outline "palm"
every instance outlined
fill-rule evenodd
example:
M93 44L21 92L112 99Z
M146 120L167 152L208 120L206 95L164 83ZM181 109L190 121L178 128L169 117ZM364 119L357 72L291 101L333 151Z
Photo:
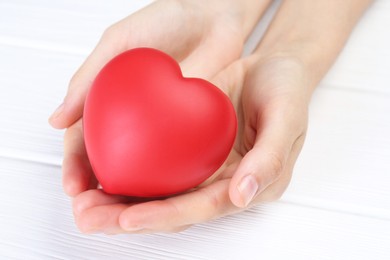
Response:
M234 205L231 200L232 188L236 186L235 182L239 173L240 167L259 163L267 171L279 166L278 161L274 155L278 149L287 149L285 166L277 179L273 180L257 198L253 203L273 200L281 195L289 183L293 166L302 145L306 122L305 110L307 105L304 101L307 93L298 87L305 85L301 81L300 66L286 59L260 63L255 63L256 58L251 57L235 62L213 78L212 82L221 88L230 98L238 114L238 133L234 147L223 166L211 177L197 188L189 192L160 201L145 201L136 203L133 199L124 197L105 194L102 190L93 189L83 192L76 197L74 208L76 220L80 228L93 226L94 220L106 212L110 212L110 219L98 220L99 229L109 233L120 233L127 230L133 232L178 231L192 224L204 221L242 210ZM73 168L90 171L88 175L83 172L76 185L95 187L96 181L85 160L79 161L80 165ZM81 124L77 123L68 130L69 136L79 138L72 144L83 143ZM122 230L123 226L137 226L142 224L143 228L139 230L130 229ZM296 117L297 113L290 110L298 110L301 116ZM292 108L290 104L297 105Z
M65 136L64 187L69 195L77 195L74 202L74 212L79 228L85 231L101 230L111 233L128 231L136 232L177 231L190 225L242 210L236 206L240 198L235 197L233 189L242 175L243 169L263 171L267 183L262 192L253 203L275 199L282 194L289 181L294 163L302 145L305 128L305 99L307 95L296 86L301 84L300 68L287 60L268 61L260 63L258 57L253 56L231 63L240 56L244 39L236 36L239 25L213 13L203 10L196 12L196 5L191 7L191 11L180 8L170 8L164 12L159 11L166 6L160 1L141 11L143 15L135 14L113 26L103 37L101 42L82 68L86 70L99 56L98 64L104 64L116 54L130 48L144 46L157 48L167 52L176 58L180 63L184 76L193 76L209 79L229 96L236 109L238 117L238 133L234 147L224 165L208 180L192 191L163 200L156 201L136 202L130 198L105 194L102 190L96 189L97 182L91 169L85 151L80 120L83 102L79 103L79 114L72 113L77 122L69 127ZM85 97L90 79L81 84L85 88L73 95ZM107 56L95 55L109 48L111 52ZM100 69L95 66L93 70L88 70L91 78ZM157 13L157 18L150 21L141 17L151 17ZM303 117L294 118L297 108ZM285 153L283 160L274 154ZM289 104L297 105L292 113ZM280 167L286 160L286 167ZM297 127L295 131L290 131L292 127ZM273 174L275 170L279 172L277 176Z
M211 80L228 94L234 105L238 115L238 133L234 147L225 163L211 178L201 185L202 189L215 182L233 178L242 160L253 161L261 161L261 158L256 158L255 150L262 150L265 158L271 155L270 161L276 160L271 167L278 168L281 160L272 155L277 153L272 150L272 142L277 143L278 139L273 140L268 137L278 130L282 132L286 140L282 140L288 148L287 165L283 170L282 178L269 186L257 200L261 201L272 200L281 195L288 185L296 158L302 146L307 124L307 108L310 92L305 87L305 77L300 63L288 58L274 58L261 60L257 57L251 56L235 62ZM224 189L229 190L229 182Z
M81 124L81 120L85 97L93 79L104 64L118 54L128 49L144 46L160 49L170 54L178 60L185 76L199 77L208 79L221 70L240 55L244 39L237 36L240 24L233 19L228 19L223 15L216 15L212 12L203 10L201 5L184 6L175 1L157 1L136 13L113 25L105 32L100 42L95 49L72 79L69 88L68 99L73 104L68 104L71 109L66 117L53 123L59 128L68 127L64 140L65 145L65 156L63 166L64 177L63 175L64 189L69 195L74 196L87 189L95 186L97 182L90 168L84 146Z

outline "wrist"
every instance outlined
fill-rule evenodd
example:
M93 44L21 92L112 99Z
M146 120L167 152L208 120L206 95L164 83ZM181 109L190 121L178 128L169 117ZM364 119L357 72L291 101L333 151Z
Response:
M330 67L334 59L329 53L338 51L335 49L327 49L326 51L314 42L307 42L303 40L279 42L271 46L261 45L256 49L255 54L261 62L265 62L282 61L289 64L301 72L301 77L304 84L302 86L305 90L305 91L311 95L314 90L325 74ZM336 53L333 55L336 56Z
M313 90L329 69L344 46L352 30L364 11L372 0L354 0L338 1L320 0L316 1L302 0L295 1L283 1L270 27L257 48L256 53L263 56L292 57L302 63L306 70L310 76L308 83Z
M241 37L244 42L247 39L260 18L271 2L271 0L265 0L261 1L255 0L227 0L223 1L219 0L176 0L183 6L194 8L198 10L202 10L203 14L209 17L218 23L218 26L229 26L237 31L237 37Z

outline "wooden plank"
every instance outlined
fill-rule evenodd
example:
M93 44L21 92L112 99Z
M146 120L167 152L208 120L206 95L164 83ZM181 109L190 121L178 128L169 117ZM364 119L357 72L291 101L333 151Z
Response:
M390 49L387 47L390 46L390 35L386 31L390 24L390 1L382 0L379 1L373 1L371 8L368 9L354 30L349 40L340 55L337 61L323 81L323 85L329 85L334 87L347 88L353 91L359 90L373 92L390 94L390 77L388 72L390 67Z
M371 215L390 219L390 166L389 162L390 154L390 118L388 114L390 110L390 96L364 92L353 92L347 89L326 88L326 86L321 86L313 98L309 122L309 130L304 148L296 166L291 185L284 198L288 201L292 201L326 208L333 207L338 210Z
M65 93L69 79L83 58L79 56L61 54L34 49L5 46L0 46L0 55L2 58L0 61L0 86L1 91L0 100L0 154L4 156L21 158L59 164L62 156L62 133L51 128L47 122L49 115L61 101Z
M53 2L45 0L34 1L34 4L23 1L17 1L5 0L0 3L0 43L16 46L27 46L41 49L86 55L93 49L105 28L149 3L150 1L130 1L121 0L114 3L101 0L96 2L91 0L85 1L73 1ZM387 15L390 9L390 2L385 0L375 1L353 33L347 45L333 68L324 80L324 84L340 87L390 93L390 89L382 81L389 82L388 71L390 64L390 52L386 46L390 46L390 35L381 29L390 25L390 16ZM245 50L248 54L264 31L264 26L271 18L267 14L266 21L261 23ZM273 12L277 5L273 5Z
M70 77L96 43L102 32L108 25L145 5L149 1L135 1L73 0L56 2L47 0L28 1L20 0L3 0L0 4L0 180L2 187L0 191L0 259L7 259L175 259L251 259L255 258L276 259L390 259L390 221L390 167L388 160L390 153L390 117L390 79L388 72L390 65L390 37L388 33L390 2L386 0L375 1L356 29L342 54L315 94L311 106L309 131L304 149L297 164L291 185L280 202L262 205L242 213L196 226L180 234L139 236L124 235L112 237L101 235L86 236L79 233L74 226L70 201L63 193L61 185L62 132L51 130L46 119L63 97ZM264 31L265 27L261 23L246 48L247 54Z
M56 50L62 52L83 54L86 55L93 49L103 32L108 26L134 12L151 1L121 1L109 2L101 0L99 1L52 1L40 0L29 3L28 1L6 1L0 2L0 43L17 46L26 46L48 50Z
M390 154L390 140L387 134L390 130L388 112L390 108L389 96L363 92L353 92L347 89L331 88L321 85L312 102L308 137L302 154L299 160L291 186L283 199L296 203L300 200L308 205L317 204L326 207L335 201L338 208L362 214L369 212L378 217L389 218L390 195L388 174L390 167L387 161ZM51 129L47 122L47 117L63 97L68 79L81 61L81 56L23 48L13 48L6 46L0 46L0 54L3 58L0 62L0 73L5 76L0 78L0 86L5 89L0 97L0 155L51 164L60 165L62 157L62 132Z
M0 235L0 257L8 259L12 256L19 259L51 259L55 258L70 259L148 259L249 259L259 258L272 259L288 258L311 259L315 258L326 259L385 259L390 257L388 242L390 238L390 220L377 219L280 202L266 204L236 215L195 226L185 232L178 234L104 236L105 235L82 235L75 229L71 212L70 201L61 190L60 167L0 158L0 180L3 185L0 191L0 196L7 199L0 200L0 227L2 231Z

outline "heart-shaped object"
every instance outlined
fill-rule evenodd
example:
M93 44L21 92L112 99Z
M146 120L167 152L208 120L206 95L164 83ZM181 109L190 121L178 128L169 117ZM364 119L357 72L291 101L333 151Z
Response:
M237 121L234 109L228 97L219 89L207 81L196 78L184 78L176 61L163 52L149 48L137 48L125 52L112 59L99 73L93 83L86 100L83 118L84 137L87 153L94 172L103 189L108 193L142 197L154 197L171 195L185 191L202 183L222 165L231 150L236 135Z

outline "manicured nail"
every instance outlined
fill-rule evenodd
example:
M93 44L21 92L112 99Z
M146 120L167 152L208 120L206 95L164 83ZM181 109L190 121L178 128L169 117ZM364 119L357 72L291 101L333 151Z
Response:
M57 118L63 113L64 109L64 103L62 103L55 111L50 117L50 120L55 120Z
M258 185L256 179L253 175L248 175L244 177L238 185L237 188L243 200L245 206L246 206L251 202L258 190Z

